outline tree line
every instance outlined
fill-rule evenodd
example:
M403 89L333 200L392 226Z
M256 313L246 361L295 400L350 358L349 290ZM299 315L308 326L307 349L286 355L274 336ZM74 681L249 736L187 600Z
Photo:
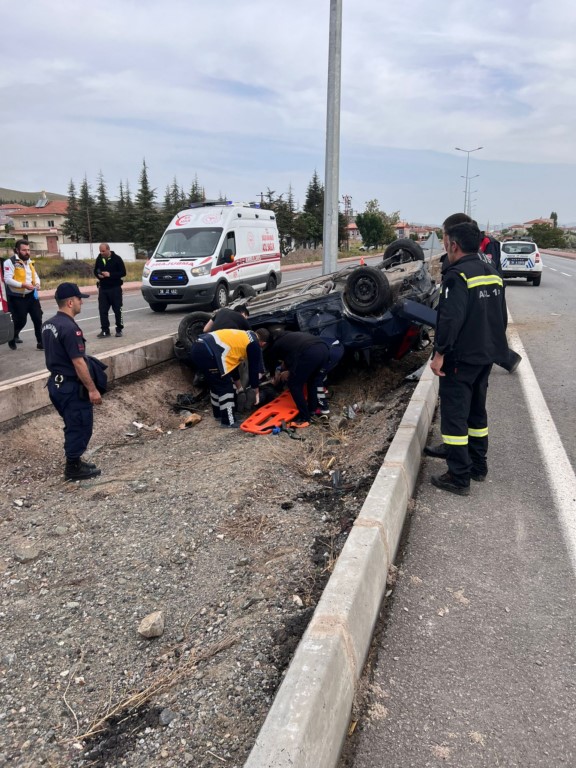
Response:
M78 188L72 179L68 189L68 213L63 229L66 236L75 242L133 242L137 250L150 251L156 246L165 228L177 213L195 203L207 201L205 190L196 177L187 193L175 179L166 187L162 203L158 201L156 190L150 186L145 160L140 173L137 193L133 196L128 182L120 182L118 200L110 201L103 175L99 173L94 194L85 176ZM298 211L291 186L287 193L278 194L269 188L260 195L260 206L275 213L280 236L284 244L290 247L306 247L315 248L322 244L323 235L324 186L315 170L307 188L303 209ZM367 203L366 227L362 221L358 226L366 244L377 245L394 239L393 228L374 225L373 216L385 225L394 219L379 211L377 200ZM347 236L347 218L339 212L338 231L339 243L345 243ZM224 202L226 197L221 195L218 199Z

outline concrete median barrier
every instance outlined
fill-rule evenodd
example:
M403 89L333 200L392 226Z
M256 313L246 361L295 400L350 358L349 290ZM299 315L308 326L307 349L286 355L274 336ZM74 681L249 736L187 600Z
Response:
M386 577L398 546L409 500L414 490L421 460L421 452L431 425L437 400L438 380L427 366L417 386L397 432L365 501L307 629L301 641L244 768L335 768L348 727L355 689L363 668L386 587Z
M134 344L98 357L108 365L108 378L111 383L129 375L174 358L173 347L174 335L170 334L158 338ZM9 380L0 384L0 424L29 414L50 404L46 387L49 372L44 372Z

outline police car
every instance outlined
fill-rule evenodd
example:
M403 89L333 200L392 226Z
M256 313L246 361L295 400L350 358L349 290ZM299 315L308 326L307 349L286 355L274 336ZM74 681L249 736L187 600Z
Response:
M6 343L10 341L14 338L14 328L11 314L8 309L6 294L3 275L3 264L0 263L0 344Z
M502 274L505 279L512 278L525 278L535 286L540 286L543 267L541 257L537 246L533 241L525 240L511 240L501 243L501 262Z

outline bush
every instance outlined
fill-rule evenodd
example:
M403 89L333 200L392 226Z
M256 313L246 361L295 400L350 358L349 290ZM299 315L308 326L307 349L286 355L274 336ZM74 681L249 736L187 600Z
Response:
M93 271L93 264L79 260L53 260L42 263L41 272L39 266L39 272L42 278L49 278L60 279L64 281L71 281L76 282L75 278L94 278Z

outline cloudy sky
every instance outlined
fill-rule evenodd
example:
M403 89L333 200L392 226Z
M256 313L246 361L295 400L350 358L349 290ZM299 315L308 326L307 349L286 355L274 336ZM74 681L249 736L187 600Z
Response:
M173 177L187 190L196 176L210 198L222 193L235 200L254 200L269 188L280 194L291 186L300 205L315 168L323 180L330 0L64 0L20 0L3 13L3 61L0 70L0 186L24 190L44 189L65 194L71 177L78 185L85 175L94 186L101 170L112 198L122 179L135 191L143 157L160 200ZM399 4L376 0L343 0L340 196L351 195L353 209L362 211L367 200L377 198L382 208L412 222L437 223L463 207L467 155L454 149L484 148L469 155L472 212L482 226L528 220L558 211L559 223L576 222L576 4L573 0L404 0Z

